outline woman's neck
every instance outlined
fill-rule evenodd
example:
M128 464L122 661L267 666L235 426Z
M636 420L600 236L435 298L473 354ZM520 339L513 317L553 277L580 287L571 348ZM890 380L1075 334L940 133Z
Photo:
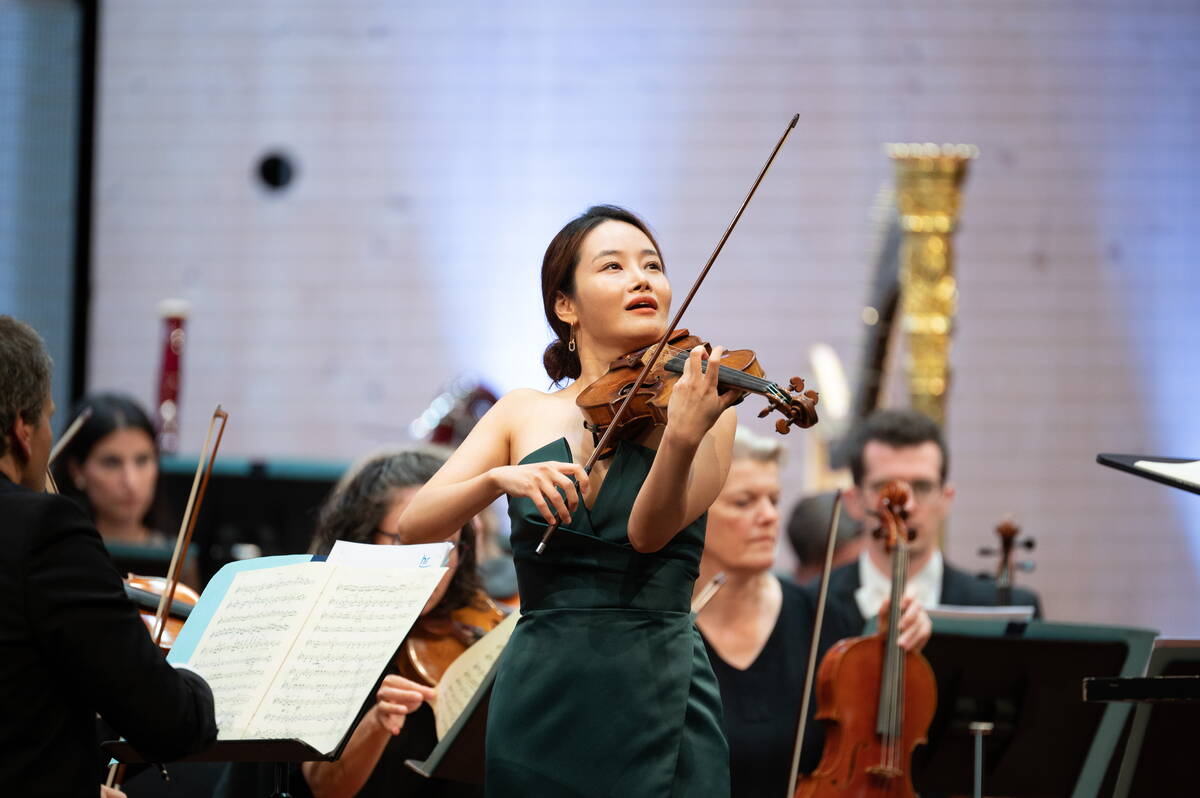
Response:
M591 384L608 372L613 361L643 346L653 346L658 339L640 344L635 342L617 343L605 343L582 335L578 350L582 373L575 383L581 388Z
M701 617L710 622L723 625L760 614L764 609L773 607L779 587L777 580L769 570L757 571L727 571L724 583L706 606ZM700 589L709 583L718 570L714 568L706 575L702 566L701 578L696 582Z

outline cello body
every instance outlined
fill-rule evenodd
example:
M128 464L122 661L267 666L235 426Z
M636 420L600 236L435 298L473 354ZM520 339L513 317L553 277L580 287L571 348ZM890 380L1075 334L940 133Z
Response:
M841 641L828 651L817 673L817 718L826 724L826 738L821 761L812 774L798 784L792 798L916 798L909 769L915 746L924 742L936 709L937 693L935 677L925 657L899 646L900 609L905 590L912 532L904 525L911 493L897 481L884 486L875 514L881 525L873 534L882 540L891 560L891 591L886 618L880 616L881 630L874 635Z
M822 758L816 770L798 784L794 798L850 797L907 798L915 795L908 768L915 746L924 742L936 707L936 685L932 669L921 654L905 651L902 681L903 707L899 725L900 733L893 746L900 758L890 766L887 746L876 730L881 693L880 675L884 670L887 637L877 633L871 636L843 640L828 651L818 671L816 719L825 723L826 737Z

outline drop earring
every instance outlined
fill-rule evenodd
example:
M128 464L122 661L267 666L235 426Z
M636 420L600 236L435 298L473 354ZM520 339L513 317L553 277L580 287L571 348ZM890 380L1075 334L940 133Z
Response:
M572 352L572 353L576 351L576 344L574 336L574 332L572 328L570 335L568 346L568 351Z

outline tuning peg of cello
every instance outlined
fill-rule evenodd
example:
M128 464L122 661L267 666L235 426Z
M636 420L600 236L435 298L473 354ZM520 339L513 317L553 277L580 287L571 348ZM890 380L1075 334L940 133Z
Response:
M775 428L779 434L786 435L790 433L790 424L788 419L779 419L776 423Z

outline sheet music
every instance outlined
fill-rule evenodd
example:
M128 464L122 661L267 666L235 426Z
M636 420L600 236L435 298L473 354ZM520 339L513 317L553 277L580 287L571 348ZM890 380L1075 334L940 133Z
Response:
M999 620L1025 622L1033 620L1035 610L1033 606L1020 605L998 606L973 606L939 604L927 608L926 612L931 619L942 618L961 618L985 620Z
M459 655L445 671L437 689L437 698L433 704L437 736L439 741L459 717L482 684L488 672L505 647L519 618L519 613L513 612L507 618Z
M447 541L425 544L379 546L374 544L352 542L339 540L334 542L326 561L330 564L372 567L421 568L445 566L454 544Z
M347 568L324 565L334 573L249 726L247 737L263 739L298 737L326 754L333 751L353 720L446 569L440 566L420 569Z
M1134 463L1137 468L1171 478L1200 488L1200 461L1195 461L1180 463L1169 463L1153 461L1141 460Z
M275 568L237 573L188 663L202 674L213 690L219 739L244 739L247 725L263 694L289 650L287 643L293 639L306 620L332 570L319 563L306 563Z

